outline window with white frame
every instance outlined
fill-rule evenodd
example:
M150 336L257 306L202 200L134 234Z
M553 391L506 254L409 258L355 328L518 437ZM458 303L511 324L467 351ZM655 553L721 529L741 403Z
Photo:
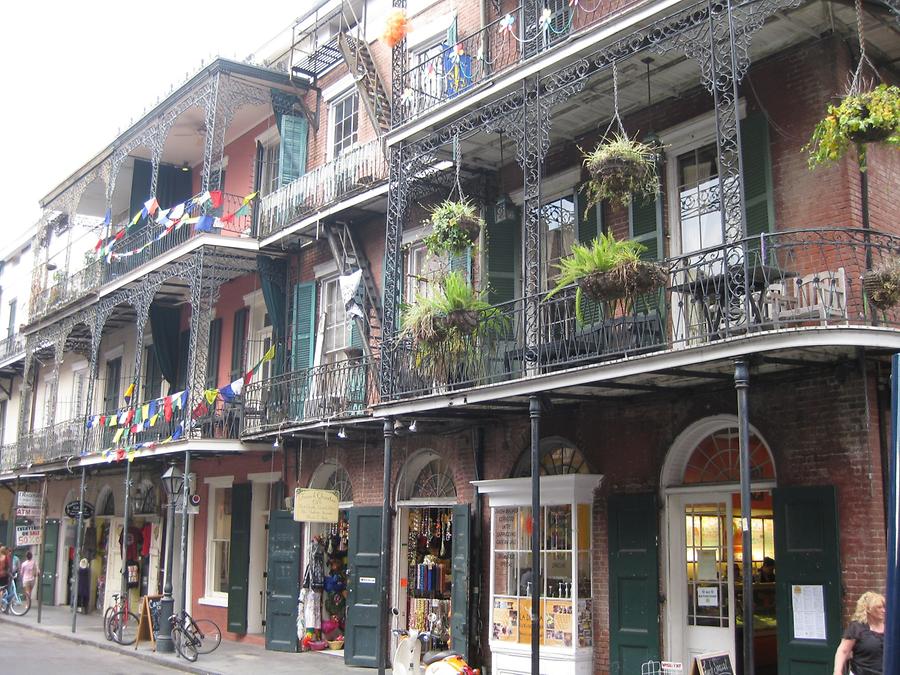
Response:
M719 191L717 152L715 142L694 148L677 156L677 184L679 209L679 228L681 248L683 253L695 251L723 243Z
M69 419L74 419L86 413L85 406L85 397L87 386L87 367L84 366L77 369L73 370L73 384L71 400L71 407L69 413Z
M263 147L262 152L262 169L260 181L260 196L264 196L277 190L280 186L280 142L277 131L275 130L274 138L269 140L261 141Z
M336 158L356 144L358 140L358 110L359 100L357 92L352 91L331 103L332 157Z
M350 336L350 330L341 293L339 279L335 277L324 281L322 285L322 303L323 311L322 315L323 357L323 363L332 363L342 360L345 356L344 351L349 346Z
M410 246L407 252L406 263L406 277L404 283L404 296L407 303L414 302L416 295L427 295L429 277L428 254L426 247L421 243L417 243Z
M232 507L232 488L223 484L212 483L209 487L209 517L207 537L207 559L206 596L213 597L227 595L229 588L229 574Z
M568 193L544 203L541 208L542 249L542 258L543 262L542 279L543 290L548 290L555 285L559 277L560 273L557 267L561 259L569 255L573 245L577 239L576 225L577 225L574 194Z
M415 109L419 111L431 108L445 97L444 86L444 61L443 54L446 48L442 40L423 49L418 50L413 56L413 60L416 66L414 73L414 93Z

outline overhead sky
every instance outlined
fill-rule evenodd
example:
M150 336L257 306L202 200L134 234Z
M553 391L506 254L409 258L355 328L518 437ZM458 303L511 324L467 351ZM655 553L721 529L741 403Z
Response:
M215 3L165 0L146 2L101 1L71 2L26 0L7 4L0 34L0 68L3 74L2 135L0 162L0 202L3 212L3 238L17 237L40 218L39 200L105 147L174 87L196 72L215 55L241 60L252 53L267 54L265 43L287 28L313 4L311 0L253 3L224 0Z

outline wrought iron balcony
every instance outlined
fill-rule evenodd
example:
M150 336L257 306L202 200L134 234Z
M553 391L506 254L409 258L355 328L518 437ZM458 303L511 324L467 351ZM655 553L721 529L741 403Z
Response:
M866 271L899 259L900 237L859 229L809 229L758 236L733 244L709 248L663 261L668 284L657 292L598 304L584 299L581 314L576 314L574 286L548 299L543 296L512 301L480 312L476 328L468 335L456 335L430 346L399 339L394 344L396 363L393 399L403 399L530 377L569 368L656 352L708 345L729 338L741 339L783 329L812 329L829 326L885 326L900 329L900 306L883 311L875 307L861 280Z
M307 423L345 420L366 415L378 399L377 361L362 356L335 363L290 372L248 384L243 391L244 401L242 436Z
M25 351L24 337L21 334L17 333L0 340L0 361L4 361L8 359L12 359L18 356L23 356Z
M343 153L335 159L309 171L290 183L263 197L259 202L258 236L262 239L278 232L308 215L331 206L353 194L363 192L387 179L388 171L380 141L373 141L358 146Z
M47 463L73 456L80 456L82 447L84 424L84 418L76 418L57 423L39 430L34 431L19 438L17 443L18 449L17 458L14 465L8 468L19 468Z
M14 470L19 464L19 443L10 443L0 446L0 471L6 472Z
M166 228L155 223L135 226L132 231L115 242L110 255L92 260L83 267L69 275L60 275L32 296L30 321L35 321L58 309L78 300L95 291L103 285L123 276L152 261L189 240L202 234L218 234L235 237L252 236L252 209L256 207L251 202L251 213L235 217L228 222L218 221L211 232L197 231L194 224L184 224L166 233ZM223 195L222 205L210 214L219 217L236 212L241 206L244 197L227 193ZM130 220L111 228L112 233L129 228ZM195 208L184 217L200 215L199 209Z

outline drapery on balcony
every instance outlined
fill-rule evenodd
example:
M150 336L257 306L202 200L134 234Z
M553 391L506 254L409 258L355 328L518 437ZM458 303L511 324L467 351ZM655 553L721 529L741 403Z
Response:
M258 236L263 239L293 224L305 216L335 204L342 199L356 193L362 192L387 179L388 169L380 142L376 140L360 145L345 152L335 159L309 171L290 183L263 197L259 202Z
M414 345L408 340L396 341L397 375L394 396L395 400L534 376L578 366L654 352L707 345L728 338L744 338L786 328L816 328L826 326L900 326L900 307L882 311L873 306L861 282L864 273L900 256L900 237L859 229L806 229L752 237L733 244L717 246L662 261L668 280L665 289L633 298L604 303L584 302L581 318L576 315L574 286L550 298L523 298L482 311L475 332L430 346ZM526 334L525 309L527 303L538 303L536 329Z
M30 320L35 321L55 310L79 299L108 283L136 269L193 238L203 234L217 234L234 237L252 236L252 210L258 207L251 201L249 214L236 217L228 222L216 221L222 227L215 227L209 232L196 230L194 224L184 224L163 235L165 228L157 224L139 225L116 242L110 259L97 258L73 273L53 281L32 296ZM243 196L224 193L221 207L212 211L210 215L219 216L236 212L242 205ZM130 221L113 226L109 231L114 233L130 225ZM200 215L199 209L195 209L184 217Z
M252 433L295 424L322 421L339 421L365 415L378 400L378 361L365 356L361 356L338 362L289 372L249 384L244 389L243 434Z

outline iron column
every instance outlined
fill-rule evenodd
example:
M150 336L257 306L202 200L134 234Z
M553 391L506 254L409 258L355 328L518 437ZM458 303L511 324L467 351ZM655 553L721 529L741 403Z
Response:
M751 521L751 484L749 446L749 406L748 401L749 371L746 359L736 359L735 364L735 386L737 393L739 440L742 549L743 605L743 653L744 673L755 673L753 655L753 601Z
M531 615L531 669L532 673L540 673L540 601L542 585L541 581L542 575L540 560L541 519L540 512L540 421L541 413L540 402L537 396L532 395L529 399L529 411L531 431L531 479L532 497L531 501L532 519L532 579L531 598L532 602Z
M389 606L387 579L390 530L391 507L390 490L392 467L392 440L394 436L393 418L387 417L384 421L384 464L381 536L381 559L379 565L379 569L381 588L381 621L388 622L384 617L393 615L386 610ZM388 646L389 625L379 625L377 664L379 675L385 675L386 669L386 657Z

